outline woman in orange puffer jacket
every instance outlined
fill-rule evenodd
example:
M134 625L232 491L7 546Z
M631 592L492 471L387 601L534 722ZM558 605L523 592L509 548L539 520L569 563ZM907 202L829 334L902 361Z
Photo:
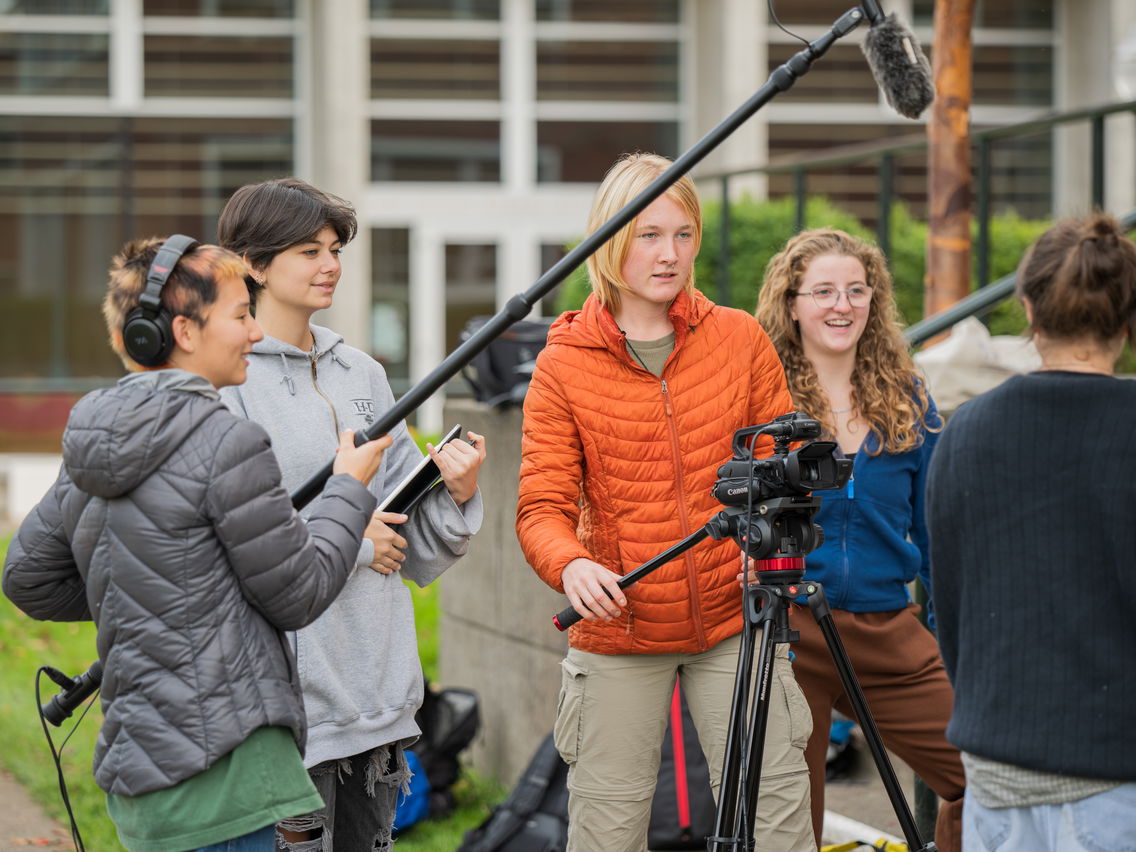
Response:
M571 629L555 731L557 747L569 766L569 850L643 851L674 679L679 678L708 760L715 795L719 785L742 625L740 549L731 541L704 541L624 591L618 578L700 528L722 507L710 494L719 466L730 457L733 432L788 412L792 404L776 352L752 315L714 304L694 288L693 264L701 238L701 207L693 183L684 176L587 260L593 291L581 310L566 313L553 325L537 363L525 403L517 530L526 558L545 582L565 594L584 620ZM779 645L775 660L756 823L758 847L788 851L815 849L809 820L808 777L802 751L812 728L808 708L791 672L786 646ZM663 156L636 154L617 161L598 190L587 227L594 231L671 165Z

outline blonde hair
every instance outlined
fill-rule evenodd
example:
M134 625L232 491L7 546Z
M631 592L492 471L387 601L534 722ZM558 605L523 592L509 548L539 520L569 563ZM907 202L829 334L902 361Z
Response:
M818 421L827 435L835 434L835 424L829 402L810 359L804 353L798 323L791 317L790 304L808 267L815 258L826 255L853 257L863 265L872 294L865 329L858 343L852 378L852 402L877 439L877 446L869 451L873 456L884 451L896 453L912 450L921 444L923 431L937 431L941 426L936 416L929 422L930 400L901 332L892 279L882 252L874 245L837 229L814 229L797 234L767 265L755 315L770 337L784 365L788 385L797 408Z
M171 319L179 315L189 317L199 325L205 325L204 310L217 300L217 283L226 278L243 279L248 268L239 256L216 245L199 244L184 254L174 267L161 291L160 304ZM123 339L123 331L128 314L139 305L149 269L165 238L154 237L130 241L114 256L109 272L107 291L102 304L102 311L108 332L110 345L128 370L137 371L144 369L126 354Z
M587 233L592 234L672 165L672 161L663 156L645 153L623 155L609 170L597 190L587 224ZM619 308L621 294L630 288L622 277L621 270L629 252L636 222L632 221L613 236L587 259L587 268L592 288L602 306L613 312ZM694 254L699 250L702 234L702 214L700 201L693 181L685 174L662 194L680 207L689 219L694 231ZM683 291L690 295L695 288L693 268Z

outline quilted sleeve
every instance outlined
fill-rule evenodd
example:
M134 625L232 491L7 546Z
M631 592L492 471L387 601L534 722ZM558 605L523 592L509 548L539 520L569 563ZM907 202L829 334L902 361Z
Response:
M281 475L267 435L258 424L235 419L218 442L207 497L207 512L248 602L280 629L296 630L314 621L334 599L346 581L359 548L358 543L377 501L360 482L345 474L331 476L305 524L292 507L291 499L281 484Z
M70 621L91 620L86 597L86 586L78 569L64 524L65 501L82 497L61 466L57 480L33 510L27 516L9 545L3 577L3 593L25 613L39 620Z
M540 354L525 398L516 528L519 542L527 560L544 582L559 592L563 592L561 577L563 568L575 557L593 558L577 539L576 530L580 514L580 485L583 473L583 449L581 437L557 376L553 348L546 347Z

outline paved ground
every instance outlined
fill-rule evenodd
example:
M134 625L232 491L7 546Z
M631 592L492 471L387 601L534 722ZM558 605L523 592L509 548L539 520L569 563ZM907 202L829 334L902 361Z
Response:
M827 821L824 842L829 843L842 843L856 839L874 843L883 838L902 840L903 835L891 804L867 747L857 729L853 735L857 757L854 771L849 778L829 783L826 789L826 811L846 818L833 820L831 830ZM902 789L906 795L909 807L914 811L914 775L908 766L892 755L891 760ZM876 830L869 836L863 836L857 823ZM926 836L923 841L934 839Z
M48 818L39 806L33 802L23 788L8 773L0 771L0 848L0 852L25 852L36 849L71 849L70 831L60 824Z
M826 796L826 804L829 811L845 818L832 820L831 828L826 828L825 843L847 842L857 838L873 843L885 836L902 836L895 816L869 754L861 741L857 766L850 779L829 784ZM35 849L72 849L69 832L64 826L48 818L8 773L0 773L0 852L28 852ZM909 768L895 760L896 771L911 804L912 775ZM866 832L869 836L859 836L861 825L875 830Z

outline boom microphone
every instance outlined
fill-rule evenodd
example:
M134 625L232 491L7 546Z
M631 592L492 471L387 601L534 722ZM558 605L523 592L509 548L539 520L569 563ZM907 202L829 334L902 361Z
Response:
M870 28L862 47L872 73L890 106L906 118L917 119L934 99L934 89L931 68L914 35L899 21L894 13L885 17L876 0L862 0L861 5L870 24Z

